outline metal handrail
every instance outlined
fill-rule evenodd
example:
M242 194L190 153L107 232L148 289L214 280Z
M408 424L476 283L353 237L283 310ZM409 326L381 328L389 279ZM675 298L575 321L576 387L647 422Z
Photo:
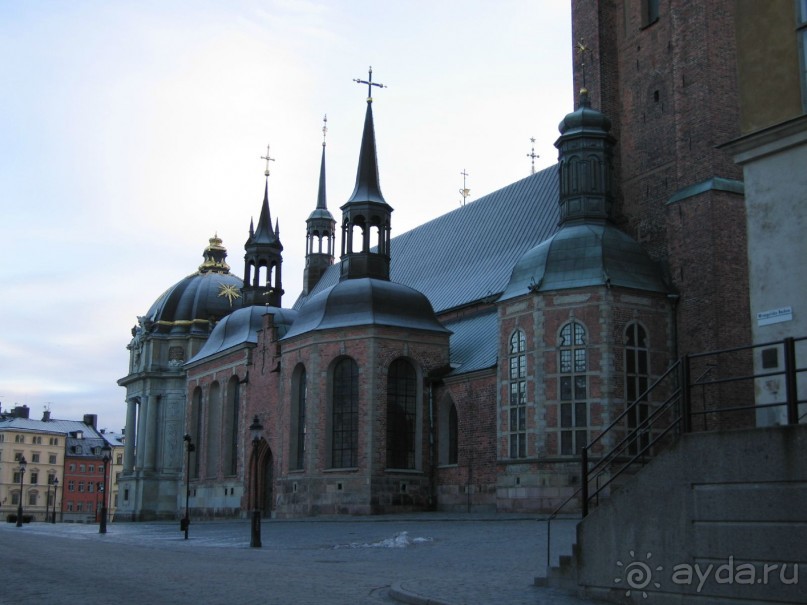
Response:
M619 415L581 450L582 482L581 486L583 517L588 514L589 502L600 493L628 468L651 451L654 446L673 429L678 427L681 433L691 431L691 417L715 413L722 413L781 406L787 406L789 424L799 423L807 414L798 417L798 405L807 401L798 397L796 375L807 370L797 366L795 355L795 342L807 341L807 337L793 338L789 337L782 340L687 355L675 362L634 401L627 406ZM771 376L785 376L786 402L727 407L713 410L691 410L690 387L733 383L764 378ZM709 368L694 382L689 381L689 367L692 359L757 349L757 348L781 345L784 351L784 370L701 381L713 368ZM635 427L631 428L623 438L595 461L589 456L596 444L603 440L605 435L617 429L624 430L623 421L639 404L650 404L649 395L677 369L680 383L665 401L655 405L652 413ZM627 447L636 442L639 446L636 454L621 460L623 464L616 472L612 472L605 482L600 485L600 478L606 474L607 465L619 460ZM653 431L655 422L676 403L680 404L680 411L659 434ZM596 489L589 495L589 482L596 480ZM643 447L640 440L646 435L651 437ZM589 462L595 463L589 468Z

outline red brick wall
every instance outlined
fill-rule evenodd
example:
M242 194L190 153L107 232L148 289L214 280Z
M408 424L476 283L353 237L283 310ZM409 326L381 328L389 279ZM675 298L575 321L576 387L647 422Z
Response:
M637 239L654 258L662 262L680 296L678 346L681 353L729 347L750 342L745 215L743 196L711 191L668 206L669 199L680 190L715 177L742 180L742 174L728 153L716 147L740 135L734 15L735 3L731 0L692 2L685 0L661 0L659 21L643 28L641 21L641 3L610 0L572 0L573 37L592 47L586 79L593 103L611 118L617 143L615 159L617 223ZM582 85L580 57L575 55L575 86Z

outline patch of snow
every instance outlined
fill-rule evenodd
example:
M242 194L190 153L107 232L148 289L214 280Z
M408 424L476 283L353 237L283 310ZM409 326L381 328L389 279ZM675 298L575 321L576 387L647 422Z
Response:
M345 545L337 545L332 548L336 549L349 548L349 549L364 548L405 548L417 544L432 542L432 538L418 537L410 538L408 532L404 531L394 535L392 538L388 538L372 543L352 543Z

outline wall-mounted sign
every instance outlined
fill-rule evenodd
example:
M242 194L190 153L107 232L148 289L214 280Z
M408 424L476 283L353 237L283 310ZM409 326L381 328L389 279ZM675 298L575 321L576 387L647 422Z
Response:
M784 307L780 308L759 312L756 315L758 327L792 320L792 307Z

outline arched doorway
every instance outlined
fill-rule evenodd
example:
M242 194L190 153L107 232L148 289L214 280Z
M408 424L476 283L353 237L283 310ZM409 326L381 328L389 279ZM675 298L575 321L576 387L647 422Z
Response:
M271 516L273 501L273 456L267 442L262 438L260 442L253 450L253 456L250 479L257 478L257 482L250 491L250 509L253 510L257 509L261 511L261 516L267 518Z

